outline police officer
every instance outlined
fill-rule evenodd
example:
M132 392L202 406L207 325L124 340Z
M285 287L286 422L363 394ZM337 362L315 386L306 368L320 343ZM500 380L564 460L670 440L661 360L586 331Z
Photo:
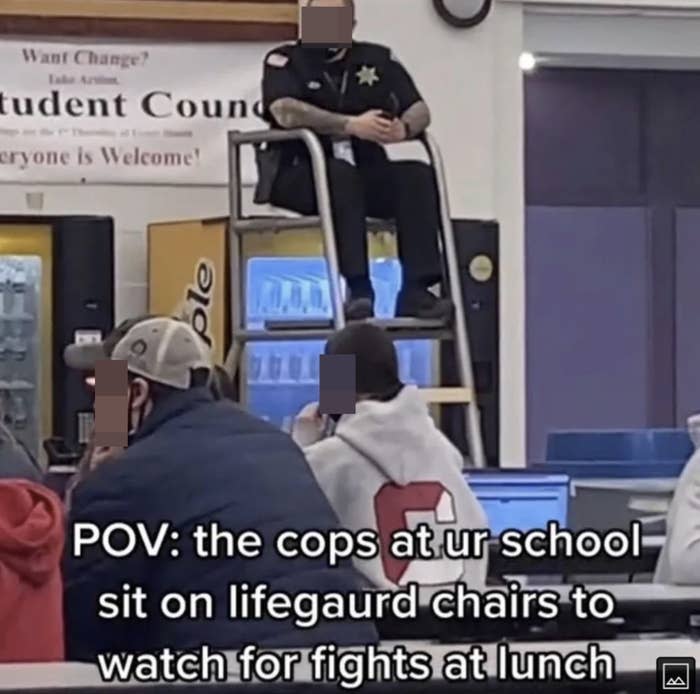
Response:
M310 128L320 136L326 155L334 225L336 230L340 268L350 292L344 309L348 320L363 320L374 315L374 292L369 278L366 217L396 219L399 255L403 270L403 285L397 299L396 316L432 319L449 319L453 303L436 297L428 288L440 281L442 274L438 243L439 218L437 193L432 167L417 161L390 161L383 146L417 137L429 126L430 112L409 74L384 45L355 42L345 46L312 45L301 41L278 47L266 55L262 90L265 120L274 128ZM269 199L274 205L306 215L318 214L309 156L303 143L295 141L277 144L273 150L278 156L270 186ZM353 0L337 0L350 4L354 14Z

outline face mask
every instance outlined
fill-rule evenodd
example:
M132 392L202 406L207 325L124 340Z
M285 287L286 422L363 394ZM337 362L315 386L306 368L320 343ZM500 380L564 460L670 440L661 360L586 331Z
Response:
M304 53L314 62L327 62L338 56L338 54L344 49L341 47L332 47L322 46L304 45Z

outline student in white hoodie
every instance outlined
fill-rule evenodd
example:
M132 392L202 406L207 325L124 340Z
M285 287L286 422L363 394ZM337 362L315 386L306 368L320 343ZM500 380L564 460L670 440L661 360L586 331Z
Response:
M463 581L476 590L484 587L487 569L487 546L484 542L484 557L476 559L448 559L441 556L440 544L445 531L488 529L487 520L483 509L462 475L463 456L434 424L424 399L416 387L403 384L399 378L397 354L393 342L383 330L369 323L354 323L336 334L326 343L325 354L355 355L357 404L355 413L329 419L320 415L316 403L306 406L296 419L292 432L294 439L304 450L311 468L344 527L356 531L370 528L379 534L382 549L381 556L368 560L354 560L370 587L394 590L413 582L420 585L422 598L427 599L435 591ZM433 559L398 560L387 551L392 532L413 529L425 523L433 530L436 539ZM333 430L328 436L329 423Z
M679 585L700 585L700 415L694 415L688 419L689 432L696 449L681 473L666 520L666 540L658 561L654 578L655 582Z

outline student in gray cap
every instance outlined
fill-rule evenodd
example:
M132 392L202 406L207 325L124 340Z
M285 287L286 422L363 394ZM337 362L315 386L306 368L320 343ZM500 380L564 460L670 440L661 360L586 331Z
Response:
M74 489L70 513L65 575L65 607L68 660L91 660L101 652L153 652L167 648L180 652L207 644L215 649L236 650L251 642L269 648L292 648L324 643L359 645L375 641L376 633L371 623L321 622L314 628L298 630L288 621L227 619L229 583L268 584L271 591L349 592L358 589L358 578L350 563L329 569L324 559L283 559L274 552L275 537L284 530L336 530L338 522L300 451L287 435L224 399L216 401L208 385L212 369L209 351L189 324L172 318L152 317L123 324L99 347L67 349L66 362L87 372L100 357L127 361L129 446L91 471ZM154 559L138 549L127 557L113 558L97 545L83 550L82 557L73 556L73 525L85 522L93 523L102 529L113 523L144 524L154 535L161 523L169 522L167 549ZM196 554L192 534L196 527L214 525L236 532L255 529L265 543L261 556L252 560L226 556L202 558ZM124 583L146 590L148 619L99 619L98 598L105 592L121 593ZM158 608L160 597L172 591L183 593L209 593L217 606L216 619L166 619ZM177 548L179 557L171 558L171 550Z

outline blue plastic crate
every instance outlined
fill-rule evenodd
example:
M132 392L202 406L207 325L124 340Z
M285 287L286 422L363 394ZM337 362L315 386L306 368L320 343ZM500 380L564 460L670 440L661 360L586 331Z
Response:
M569 494L570 477L563 475L541 474L489 473L471 471L465 474L465 478L484 508L492 534L497 535L508 529L516 529L522 531L546 528L548 522L557 521L564 528L568 522Z
M687 461L654 461L641 463L626 461L560 461L530 464L528 468L539 473L564 474L574 479L666 479L677 478L683 470Z
M266 320L275 318L300 319L331 318L331 306L325 259L317 257L263 257L249 259L247 270L247 327L251 329L262 328ZM318 358L323 349L323 341L303 342L252 343L248 349L248 404L253 412L279 425L283 425L307 403L318 399ZM396 341L402 381L426 387L432 383L434 345L426 341ZM401 284L401 267L396 259L374 259L370 266L376 297L375 307L378 317L388 318L393 315L395 299Z
M548 434L546 461L544 465L538 464L533 467L581 478L665 478L678 476L695 449L687 431L682 429L645 429L639 430L605 431L559 431Z
M672 461L685 460L693 453L693 445L687 431L682 429L644 429L640 430L605 431L558 431L548 434L546 461L629 461L633 462L652 461Z

